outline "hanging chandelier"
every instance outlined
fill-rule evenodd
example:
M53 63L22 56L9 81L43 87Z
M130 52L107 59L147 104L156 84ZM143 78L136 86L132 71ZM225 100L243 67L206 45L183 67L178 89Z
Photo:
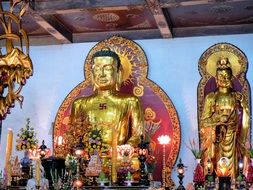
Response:
M4 44L0 51L0 120L4 120L9 112L10 114L10 108L14 107L17 100L20 104L21 109L24 97L20 95L22 88L26 83L26 81L33 73L33 67L32 62L29 56L29 42L28 37L26 31L22 27L21 19L25 13L28 6L28 2L21 0L17 0L15 1L10 1L10 7L9 11L4 10L3 3L0 3L0 22L2 30L0 34L0 42ZM25 48L25 52L23 48Z

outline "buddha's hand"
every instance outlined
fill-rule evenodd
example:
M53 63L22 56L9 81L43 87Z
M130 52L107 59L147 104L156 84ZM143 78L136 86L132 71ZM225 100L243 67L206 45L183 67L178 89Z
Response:
M231 109L230 111L227 111L227 113L221 114L215 114L215 116L213 118L213 124L217 126L218 125L230 125L231 123L230 118L232 117L230 117L232 113Z
M218 125L220 125L226 122L227 121L227 117L223 115L215 113L214 112L213 116L212 116L210 121L209 124L214 127Z

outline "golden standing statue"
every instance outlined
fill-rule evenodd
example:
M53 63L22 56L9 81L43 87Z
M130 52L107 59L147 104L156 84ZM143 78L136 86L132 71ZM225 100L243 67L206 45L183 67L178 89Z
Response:
M112 174L113 182L116 182L116 171L115 167L117 156L116 148L118 145L129 144L134 147L136 147L140 141L140 135L144 132L143 123L143 115L139 101L137 97L130 95L121 94L119 91L122 79L122 69L119 57L116 53L107 48L99 51L94 54L92 60L92 79L94 87L94 94L87 97L82 97L74 101L71 112L70 121L72 125L77 122L79 117L84 114L86 115L91 126L95 126L101 130L103 142L104 142L112 146Z
M205 150L204 159L205 167L208 159L211 159L215 169L217 172L217 162L223 157L228 158L229 162L228 168L232 179L236 179L238 172L238 162L240 159L243 160L243 156L244 148L248 133L249 127L249 108L244 96L239 92L233 90L232 85L232 79L233 75L228 58L221 58L217 63L216 78L217 90L208 94L205 98L204 109L201 118L201 139L203 144L202 148Z

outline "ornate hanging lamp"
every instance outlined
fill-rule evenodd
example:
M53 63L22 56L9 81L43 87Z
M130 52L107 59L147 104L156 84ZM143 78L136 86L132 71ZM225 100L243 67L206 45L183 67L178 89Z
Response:
M14 107L17 100L22 108L23 98L20 94L22 87L26 84L26 80L33 74L33 67L32 62L29 56L29 42L28 37L26 31L22 27L21 22L22 18L25 13L28 6L28 2L23 0L16 0L14 1L10 0L10 7L9 11L4 10L2 1L0 4L0 20L1 28L3 28L3 33L0 33L0 43L4 44L0 51L0 123L0 138L1 136L2 120L6 119L6 115L10 113L10 108ZM23 46L26 50L24 51Z

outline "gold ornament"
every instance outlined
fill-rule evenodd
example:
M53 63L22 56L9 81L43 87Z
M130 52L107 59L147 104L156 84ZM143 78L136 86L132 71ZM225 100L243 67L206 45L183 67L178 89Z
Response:
M14 106L15 101L19 102L22 108L23 96L19 95L21 91L23 86L26 84L26 80L33 74L33 66L30 58L28 53L29 51L29 44L28 37L25 30L21 27L21 20L27 8L28 4L23 1L15 1L13 4L10 0L10 12L3 10L2 4L0 4L0 11L1 19L0 21L3 28L5 34L0 35L0 40L5 40L6 55L2 53L0 49L0 119L4 119L10 108ZM14 7L20 3L21 8L17 15L14 14ZM17 34L12 29L13 25L17 25L18 29ZM25 41L26 52L23 51L23 44ZM14 42L20 45L20 48L14 46Z
M209 161L210 159L216 172L218 168L217 162L224 156L229 161L228 170L233 180L238 176L238 160L243 158L245 154L245 145L248 138L249 140L250 120L250 108L248 100L249 94L243 90L248 87L246 78L243 78L246 75L239 72L246 72L247 63L246 58L239 50L230 44L225 43L215 45L207 50L202 56L200 60L200 65L202 77L199 87L199 97L202 98L199 106L200 114L199 123L200 131L201 149L205 150L203 155L204 165L207 166L208 159ZM205 88L205 84L211 79L210 75L214 75L217 89L208 93L204 97ZM233 86L233 77L236 77L238 74L241 78L236 78L237 82L243 81L241 87L241 91L236 91ZM216 60L216 65L212 64L214 68L207 67L213 57L219 55ZM238 64L240 65L240 69L235 69ZM231 61L229 57L237 57ZM229 55L233 53L233 56L226 57L225 55ZM215 73L209 72L215 68ZM209 168L205 168L206 174Z

